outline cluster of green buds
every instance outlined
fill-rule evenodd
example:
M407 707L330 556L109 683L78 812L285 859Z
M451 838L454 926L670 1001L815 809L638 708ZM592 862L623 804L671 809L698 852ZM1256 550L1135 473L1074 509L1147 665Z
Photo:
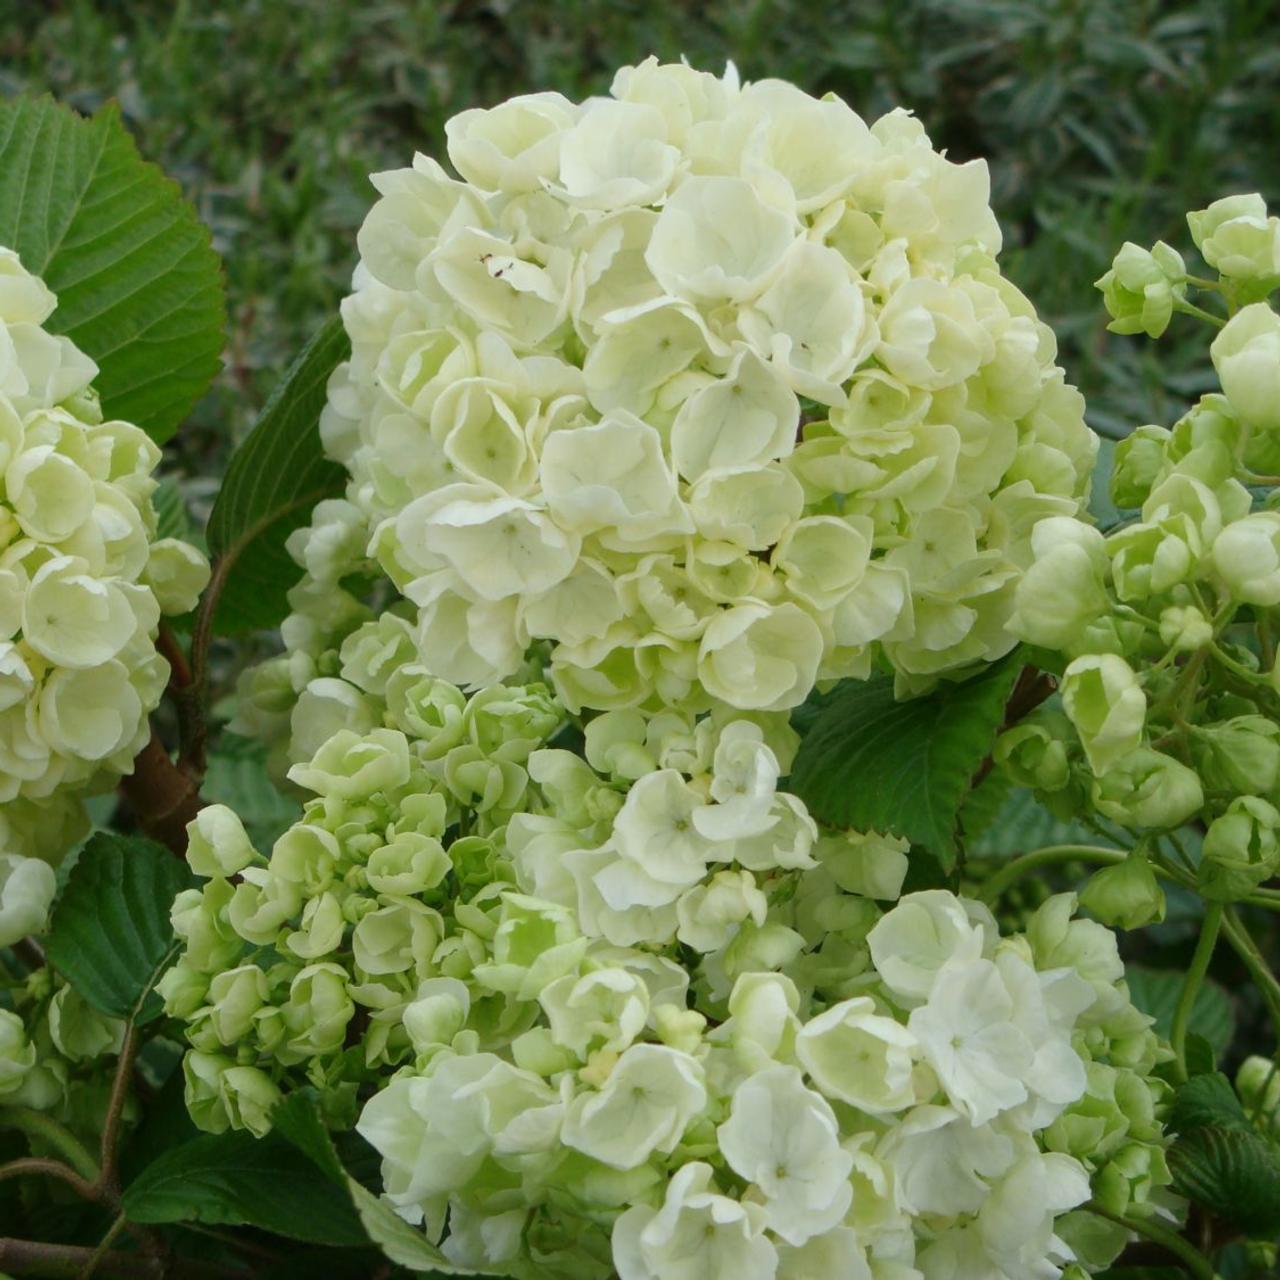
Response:
M93 1009L63 977L44 967L8 981L0 1014L0 1127L27 1128L21 1113L39 1112L72 1131L76 1136L93 1141L100 1137L115 1065L125 1037L125 1023ZM124 1123L133 1124L139 1113L136 1098L129 1096L125 1103Z
M1280 282L1280 219L1268 215L1258 195L1223 199L1188 218L1194 240L1218 279L1188 276L1173 251L1158 245L1150 260L1162 263L1175 310L1190 310L1219 328L1209 350L1223 391L1205 395L1171 427L1141 426L1117 445L1110 492L1117 507L1131 514L1106 534L1075 520L1042 520L1031 533L1037 557L1018 588L1011 629L1040 651L1041 665L1061 673L1061 703L1041 709L1003 736L996 755L1018 782L1036 787L1060 813L1089 811L1132 832L1137 850L1131 859L1097 874L1085 900L1111 922L1132 928L1163 917L1163 900L1142 839L1195 822L1205 827L1204 856L1193 873L1202 895L1226 903L1246 898L1280 868L1280 696L1273 631L1280 600L1280 516L1273 487L1280 471L1280 318L1265 299ZM1156 283L1123 285L1137 250L1127 245L1101 284L1117 330L1161 332L1164 324L1136 322L1156 305ZM1224 318L1184 301L1188 284L1223 300Z
M399 1015L433 960L432 974L469 969L476 957L461 950L452 959L439 954L460 886L492 881L499 847L493 838L516 810L540 807L524 765L562 721L562 712L543 686L495 686L465 699L455 686L400 670L394 702L393 727L333 733L308 764L293 767L289 777L314 797L266 858L255 850L238 817L223 805L204 808L190 827L189 862L206 883L177 897L171 919L186 949L159 984L169 1014L185 1019L191 1049L185 1060L188 1105L198 1124L214 1132L233 1126L264 1132L282 1084L308 1082L320 1088L337 1120L353 1121L356 1085L401 1059L411 1042Z

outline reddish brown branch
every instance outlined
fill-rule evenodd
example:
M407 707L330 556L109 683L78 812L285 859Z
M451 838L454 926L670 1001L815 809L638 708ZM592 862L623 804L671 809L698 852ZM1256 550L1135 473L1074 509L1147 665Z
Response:
M136 817L143 833L164 844L180 856L185 854L187 843L186 827L203 805L197 780L191 773L174 763L160 738L155 733L134 762L134 772L121 780L119 791Z

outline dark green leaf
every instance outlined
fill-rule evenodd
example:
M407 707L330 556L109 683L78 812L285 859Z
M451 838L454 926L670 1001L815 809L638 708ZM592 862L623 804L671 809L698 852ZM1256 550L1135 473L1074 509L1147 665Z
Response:
M1173 1016L1184 981L1184 974L1176 971L1156 970L1137 965L1130 965L1125 972L1132 1002L1141 1010L1155 1018L1155 1030L1166 1040L1171 1035ZM1213 980L1206 980L1198 991L1189 1022L1189 1029L1205 1038L1219 1057L1230 1044L1235 1034L1235 1018L1230 998L1224 989Z
M1219 1071L1193 1077L1177 1089L1167 1123L1173 1131L1185 1134L1199 1128L1214 1127L1226 1130L1252 1131L1252 1126L1228 1078Z
M1210 1126L1196 1129L1177 1140L1167 1156L1175 1191L1205 1206L1211 1213L1246 1232L1273 1235L1280 1229L1280 1161L1274 1149L1255 1133Z
M1206 1037L1197 1033L1188 1033L1185 1046L1185 1060L1189 1077L1209 1076L1216 1073L1216 1056L1213 1046Z
M147 839L100 832L94 835L81 853L54 910L46 950L50 963L65 975L77 992L102 1012L125 1019L137 1013L137 1021L146 1022L160 1013L160 1001L151 988L177 952L169 914L175 895L195 882L186 864L163 847Z
M233 456L211 514L207 534L209 550L218 560L214 578L220 588L216 616L219 631L227 633L274 627L287 613L286 593L301 574L284 549L288 535L306 522L318 501L341 492L346 472L324 456L317 427L330 375L351 349L340 319L333 318L313 337L273 392L256 425Z
M0 101L0 243L16 250L26 268L42 277L59 298L49 327L68 336L100 365L97 383L105 415L133 421L159 442L169 438L217 373L225 339L225 307L222 271L208 232L173 182L141 159L114 102L87 119L48 98Z
M123 1207L131 1221L151 1224L189 1222L254 1226L289 1238L317 1244L360 1245L368 1242L346 1192L282 1135L272 1132L260 1140L243 1131L202 1136L167 1152L145 1169L124 1192Z
M1015 654L961 684L945 684L926 696L903 702L895 700L891 677L844 682L824 702L801 745L790 780L790 788L803 799L816 818L834 826L895 833L933 852L948 870L954 864L959 815L976 773L989 753L1004 716L1005 705L1023 664L1020 656Z

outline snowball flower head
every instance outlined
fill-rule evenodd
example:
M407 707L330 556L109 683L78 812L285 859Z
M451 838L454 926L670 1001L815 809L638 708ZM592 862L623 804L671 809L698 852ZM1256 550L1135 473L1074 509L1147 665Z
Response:
M373 179L381 195L360 233L361 261L343 311L353 355L333 376L321 427L328 450L350 474L345 500L323 504L290 543L310 591L379 568L404 596L420 663L432 674L471 688L511 677L534 645L549 648L551 678L569 710L789 710L823 678L865 674L886 658L908 691L1009 650L1014 584L1033 557L1028 540L1036 518L1073 517L1086 490L1096 444L1030 305L1000 274L985 164L949 162L904 111L868 125L843 103L774 80L749 84L651 60L618 73L610 95L578 103L543 93L464 113L447 125L448 155L460 179L429 158ZM346 632L312 623L285 631L310 668Z
M168 663L155 650L160 614L189 611L208 579L208 563L196 549L173 538L157 538L157 516L152 500L159 449L139 428L122 421L104 421L92 383L98 367L69 340L45 329L57 299L9 250L0 248L0 583L0 814L11 852L59 857L88 825L78 817L78 797L127 773L149 734L148 719L168 681ZM9 890L31 905L27 914L5 902L5 918L33 918L28 931L41 927L37 871L12 875Z

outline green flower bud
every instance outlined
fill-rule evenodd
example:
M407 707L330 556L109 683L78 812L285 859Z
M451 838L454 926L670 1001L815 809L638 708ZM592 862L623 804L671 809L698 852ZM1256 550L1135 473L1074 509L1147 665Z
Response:
M410 830L394 836L391 841L371 854L366 865L366 874L369 886L376 892L398 896L411 896L426 892L440 884L453 866L439 839Z
M1280 775L1280 725L1261 715L1242 715L1217 724L1193 727L1190 746L1193 762L1209 792L1227 792L1235 795L1271 793Z
M142 580L153 591L162 613L167 616L175 616L193 611L210 579L210 567L208 559L194 546L175 538L162 538L151 544Z
M224 1132L230 1127L230 1117L227 1111L221 1086L221 1079L224 1072L235 1067L235 1059L222 1055L191 1050L183 1057L184 1098L188 1113L197 1127L206 1132L217 1134Z
M1257 1117L1262 1125L1269 1127L1273 1135L1280 1133L1280 1062L1257 1055L1249 1055L1241 1065L1236 1076L1236 1089L1249 1115Z
M1229 196L1215 201L1206 209L1187 213L1187 220L1193 240L1207 263L1225 277L1241 280L1270 280L1280 276L1280 219L1268 217L1265 201L1258 193Z
M1214 635L1212 624L1196 606L1171 606L1162 610L1159 619L1159 632L1161 640L1167 647L1178 652L1190 652L1209 644Z
M1170 432L1159 426L1146 425L1138 427L1116 445L1110 483L1111 497L1118 508L1139 508L1145 503L1152 489L1164 475L1166 467L1166 448L1170 439Z
M1109 601L1105 584L1106 561L1105 542L1100 532L1073 518L1057 516L1038 521L1031 534L1032 560L1017 587L1014 610L1008 625L1013 634L1034 644L1051 648L1068 648L1078 640L1084 628L1108 610Z
M412 971L427 976L434 951L444 935L444 923L439 913L412 898L396 900L363 916L352 933L351 944L356 964L365 974L378 976Z
M576 972L590 942L580 934L574 913L565 907L521 894L507 892L503 893L500 919L492 940L493 962L477 966L473 974L478 982L492 990L507 993L519 1000L534 999L551 984L565 975Z
M1107 541L1116 593L1123 602L1139 601L1167 593L1172 587L1189 579L1193 574L1199 559L1201 541L1197 531L1186 516L1173 517L1158 524L1138 523L1119 530Z
M1065 712L1077 729L1094 774L1103 775L1132 753L1141 743L1146 713L1146 698L1133 671L1124 659L1112 654L1085 655L1072 661L1066 669L1062 683L1062 701Z
M57 890L57 877L53 867L43 859L15 854L0 854L0 946L12 946L27 935L42 932L46 926L50 909Z
M1150 337L1159 337L1167 327L1173 312L1174 301L1185 296L1185 265L1180 255L1165 242L1157 242L1150 251L1127 241L1117 254L1110 270L1094 284L1102 291L1107 311L1113 318L1108 327L1111 331L1122 334L1146 333Z
M1149 748L1137 748L1092 784L1093 803L1103 815L1123 824L1154 829L1166 829L1180 826L1203 806L1204 795L1199 778L1194 771L1171 757Z
M1087 1083L1085 1095L1070 1106L1043 1131L1046 1149L1070 1155L1094 1167L1116 1151L1129 1132L1129 1121L1117 1101L1116 1088L1121 1073L1112 1066L1097 1062L1085 1062Z
M226 910L227 922L238 937L257 946L273 945L282 927L299 912L302 901L302 891L297 885L260 869L246 869L244 880L235 887ZM224 966L198 966L210 971ZM249 877L256 872L254 880ZM235 954L241 949L238 945Z
M257 1012L269 999L269 987L266 975L257 965L247 964L215 975L210 982L207 1008L203 1011L218 1041L230 1047L248 1035Z
M156 989L164 1002L165 1012L172 1017L188 1019L205 1003L210 983L210 976L180 961L168 969L157 982Z
M1280 838L1276 835L1280 824L1280 813L1268 802L1256 796L1241 796L1232 802L1225 813L1212 822L1204 838L1202 859L1197 871L1198 885L1203 896L1213 901L1232 902L1243 898L1280 869Z
M0 1009L0 1096L12 1095L22 1087L25 1079L36 1065L36 1047L29 1041L22 1019L10 1009Z
M459 803L482 813L491 809L512 810L518 805L526 789L528 776L521 765L505 760L490 758L478 746L464 744L450 750L444 759L444 781Z
M1234 599L1240 602L1271 607L1280 603L1280 513L1272 511L1259 511L1238 520L1224 528L1215 541L1212 550L1212 561L1218 575Z
M228 880L216 879L208 882L203 890L195 889L185 890L177 895L171 908L170 916L173 932L187 944L184 959L187 964L206 973L216 972L235 962L244 947L233 927L228 912L233 892Z
M50 1037L58 1051L72 1061L89 1061L105 1055L118 1053L123 1042L126 1025L120 1020L101 1014L80 997L70 986L64 986L54 996L49 1006L47 1015Z
M1280 318L1264 301L1242 307L1222 328L1211 344L1210 355L1227 399L1244 424L1266 431L1280 430Z
M282 1010L285 1024L289 1034L288 1047L291 1052L304 1056L313 1056L331 1052L342 1047L347 1026L356 1010L347 992L347 975L340 966L330 963L319 963L307 967L297 974L290 985L288 999Z
M338 839L333 833L314 823L300 822L292 826L279 837L273 847L269 868L271 877L295 886L305 895L312 896L323 892L333 884L336 866L342 855Z
M1154 1192L1169 1184L1171 1180L1163 1149L1155 1144L1134 1142L1125 1144L1094 1176L1092 1183L1094 1198L1113 1214L1124 1215L1148 1203Z
M489 757L521 763L550 736L564 719L564 713L549 689L540 683L524 687L492 686L473 695L466 705L465 722L471 742Z
M1145 855L1134 853L1123 862L1094 872L1080 896L1081 905L1105 924L1128 930L1163 921L1166 907L1165 897Z
M466 984L447 977L427 980L420 985L416 998L403 1008L401 1016L415 1053L422 1055L449 1044L457 1033L463 1029L470 1006L470 997Z
M402 733L388 729L376 729L363 736L349 730L340 730L316 754L311 763L294 765L287 774L290 780L318 795L335 797L346 800L362 799L403 786L408 781L410 771L408 741Z
M396 728L413 737L423 758L429 760L439 759L449 750L461 742L466 732L465 710L466 698L454 684L432 676L425 668L415 664L400 667L388 677L385 692L388 716Z
M410 623L394 612L388 611L353 631L343 640L340 651L341 677L365 693L382 696L391 675L413 661L417 655Z
M283 1096L281 1091L265 1072L252 1066L231 1066L222 1073L219 1083L222 1104L231 1128L247 1130L259 1139L272 1128L271 1115Z
M325 892L318 897L308 900L303 911L300 928L289 934L283 941L283 949L303 960L318 960L341 947L347 923L339 897L330 892Z
M187 860L193 871L198 875L209 878L234 876L259 858L238 816L226 805L216 804L204 807L187 826L188 841Z

